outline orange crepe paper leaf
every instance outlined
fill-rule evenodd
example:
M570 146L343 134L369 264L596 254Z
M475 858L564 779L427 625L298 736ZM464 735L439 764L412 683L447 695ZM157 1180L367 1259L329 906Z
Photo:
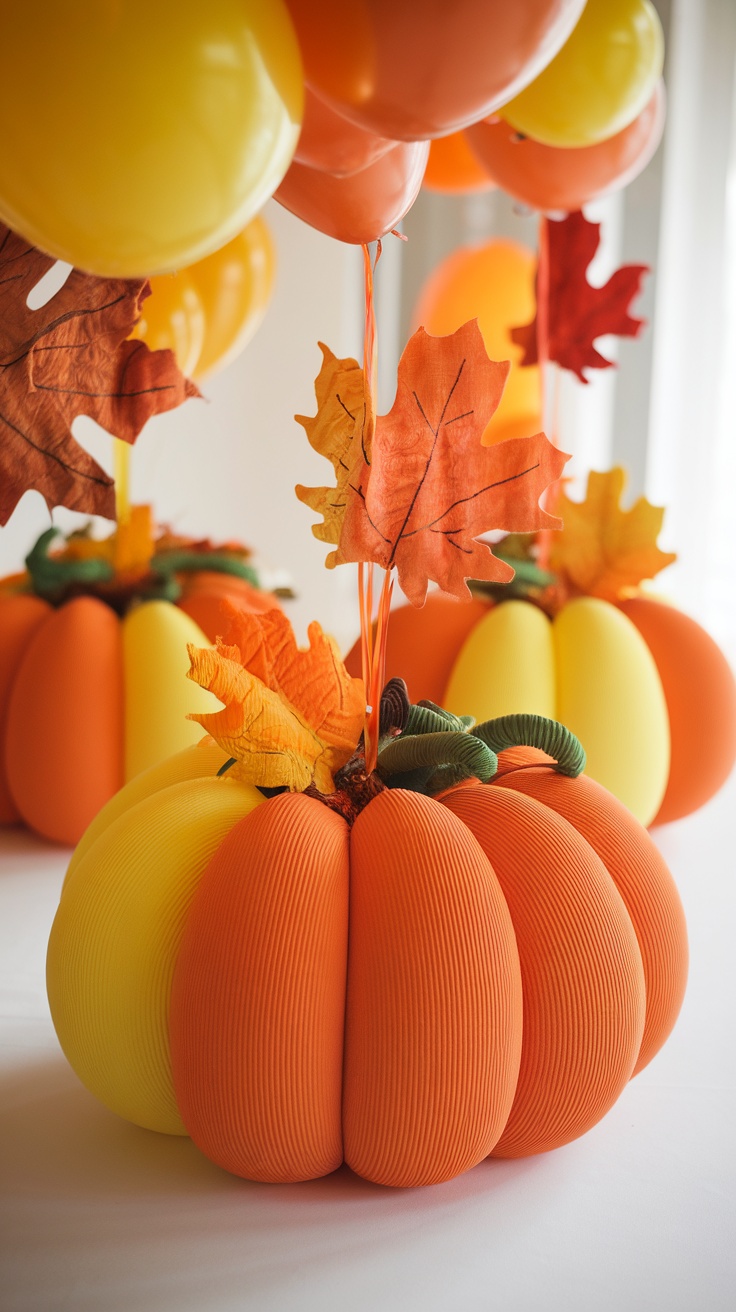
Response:
M188 397L199 395L197 387L182 376L171 351L150 351L143 342L126 340L140 315L140 305L151 289L145 280L102 279L73 269L63 287L39 310L28 309L26 296L56 262L0 223L0 524L5 524L22 494L31 487L42 493L50 509L57 505L114 519L115 515L114 482L71 436L71 424L77 415L86 414L115 436L132 443L151 415L177 407Z
M374 419L369 392L362 367L352 358L338 359L326 345L319 343L323 356L323 363L315 383L318 410L315 417L294 416L304 428L311 446L332 462L337 482L336 488L307 488L301 485L296 486L297 498L324 516L323 523L312 526L314 535L324 542L338 545L351 484L357 480L364 465L370 465ZM330 554L327 564L336 563Z
M614 601L636 590L642 580L651 578L676 559L675 554L661 551L656 543L662 527L664 509L653 505L642 497L628 510L622 510L620 503L626 480L625 470L618 467L604 473L593 472L589 474L585 500L574 503L562 492L556 507L563 516L564 530L553 540L550 556L550 569L564 576L580 593Z
M395 564L402 589L413 605L423 605L429 580L461 598L468 598L467 577L505 582L513 577L513 568L496 558L488 545L476 539L494 528L517 532L559 527L561 522L541 509L538 502L545 488L559 476L568 457L556 450L543 434L482 447L481 436L500 400L510 365L489 360L476 321L471 321L447 337L432 337L420 328L410 340L399 363L397 396L389 414L376 419L370 461L352 462L350 475L341 486L341 500L346 499L337 549L327 559L327 566L353 561L375 562L389 571Z
M322 793L334 792L333 775L352 757L364 725L365 695L362 680L349 677L334 641L314 622L308 628L309 648L298 649L288 619L278 610L249 615L229 606L230 622L225 641L218 638L215 650L188 647L191 664L189 676L225 704L222 711L191 716L237 761L231 772L234 777L262 787L286 786L293 791L302 791L313 783Z
M629 314L629 307L640 291L644 275L650 271L647 265L626 265L617 270L602 287L594 287L587 280L585 274L599 246L601 224L589 222L579 210L560 220L547 220L549 276L548 305L548 359L575 373L582 383L589 382L582 371L586 368L608 368L614 365L596 350L593 343L596 338L608 334L637 338L647 321ZM511 330L511 340L525 350L521 366L538 364L537 317L531 323Z

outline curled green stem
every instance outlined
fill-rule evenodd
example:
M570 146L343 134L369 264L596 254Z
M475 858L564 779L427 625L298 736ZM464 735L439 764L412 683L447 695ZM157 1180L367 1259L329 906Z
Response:
M107 561L100 558L74 560L58 560L48 554L50 545L61 532L55 527L50 527L38 539L26 558L25 563L35 593L40 597L54 600L74 584L90 584L110 581L114 576L113 566Z
M476 778L481 782L487 782L497 770L497 758L495 752L471 733L449 729L432 732L405 734L388 744L379 754L377 770L380 776L390 786L406 786L409 781L421 791L434 794L470 778Z
M526 746L537 748L555 760L555 768L560 774L575 778L585 769L586 757L582 745L575 735L563 725L556 721L542 716L530 714L510 714L476 725L469 736L478 738L497 753L511 747Z
M213 552L209 553L183 550L171 550L158 553L150 560L150 568L153 573L163 575L186 572L207 571L232 575L258 587L258 575L254 569L237 556L223 552Z
M474 718L470 716L457 716L428 700L423 700L410 706L405 734L422 734L452 731L463 733L474 724Z

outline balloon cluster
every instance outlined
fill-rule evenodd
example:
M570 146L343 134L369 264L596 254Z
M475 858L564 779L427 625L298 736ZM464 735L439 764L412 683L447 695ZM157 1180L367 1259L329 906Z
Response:
M522 201L541 208L570 209L634 176L654 149L662 124L662 30L650 0L463 0L455 4L409 0L168 0L138 0L13 3L5 5L0 77L12 117L0 164L0 219L44 251L99 276L157 276L200 262L238 236L271 195L311 225L345 242L366 243L395 228L418 194L432 148L429 178L448 188L488 186L491 178Z

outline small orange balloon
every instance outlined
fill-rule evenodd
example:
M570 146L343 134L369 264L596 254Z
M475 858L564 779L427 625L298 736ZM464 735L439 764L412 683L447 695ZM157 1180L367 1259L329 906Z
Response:
M471 194L492 190L496 184L473 152L463 131L431 141L428 162L423 181L423 187L428 190L444 194Z
M261 322L271 295L274 267L274 248L267 226L259 215L231 241L208 257L172 275L162 275L151 278L151 296L144 302L142 315L131 336L144 340L151 350L172 349L183 373L200 379L227 364L243 350Z
M483 444L491 444L511 437L528 436L542 430L540 376L538 366L521 368L519 364L523 351L510 339L510 329L531 322L536 310L534 286L537 256L531 250L512 240L497 239L478 246L459 248L438 265L424 284L413 314L413 327L423 326L427 332L437 335L449 334L470 319L477 318L487 352L493 360L510 360L512 367L499 407L483 435Z
M199 360L205 336L205 316L201 299L188 269L174 274L157 275L150 278L151 294L143 303L141 317L129 337L143 340L151 351L170 349L174 352L179 367L186 376L191 376Z

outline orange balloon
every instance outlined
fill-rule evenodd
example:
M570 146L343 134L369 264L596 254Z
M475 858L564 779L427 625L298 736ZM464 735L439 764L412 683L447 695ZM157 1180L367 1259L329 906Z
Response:
M285 0L298 36L308 82L345 117L367 130L400 140L419 140L447 135L490 114L533 81L563 46L584 9L585 0L524 0L523 5L505 0L463 0L462 4L439 3L419 5L416 0Z
M542 430L540 377L538 366L520 368L522 349L510 340L510 329L531 322L536 312L535 292L536 254L513 240L497 239L479 246L459 248L438 265L424 284L413 314L413 327L423 326L430 334L441 335L451 333L468 320L477 318L487 352L493 360L510 360L512 367L500 404L482 439L486 445L512 437L527 436Z
M471 149L464 133L458 132L445 137L433 140L430 144L429 158L423 181L423 187L428 190L445 194L470 194L492 190L496 184Z
M663 133L665 117L665 86L661 81L645 109L629 126L609 139L588 147L566 148L547 146L522 136L506 122L478 123L467 130L467 139L479 162L492 173L500 187L521 202L540 210L572 212L579 209L588 201L625 186L641 172L654 154Z
M363 130L340 115L311 90L306 88L304 117L294 161L339 176L348 176L368 166L396 145L396 141ZM480 168L472 156L476 168Z
M199 360L205 336L205 317L202 301L188 269L177 273L157 275L150 278L151 294L143 303L141 317L129 337L144 340L150 350L173 350L180 368L186 376L191 376Z
M275 251L268 227L261 217L257 215L241 233L230 242L186 271L194 284L204 306L205 332L200 355L194 370L195 378L200 379L226 366L241 352L252 338L264 317L272 292L275 263Z
M175 274L151 277L151 296L144 302L142 316L130 336L145 341L151 350L172 349L183 373L200 379L227 364L243 350L261 322L270 298L273 281L274 261L273 243L263 218L256 217L239 235L213 254Z
M400 142L366 168L341 178L297 163L292 164L274 197L277 201L311 226L345 243L366 244L383 236L397 226L415 200L420 188L427 161L429 146L426 142L408 143Z

